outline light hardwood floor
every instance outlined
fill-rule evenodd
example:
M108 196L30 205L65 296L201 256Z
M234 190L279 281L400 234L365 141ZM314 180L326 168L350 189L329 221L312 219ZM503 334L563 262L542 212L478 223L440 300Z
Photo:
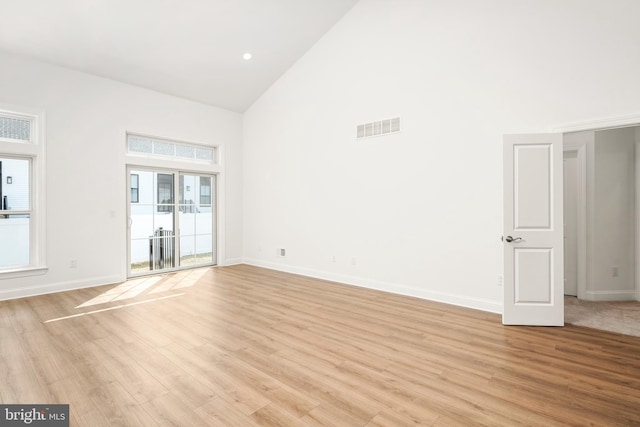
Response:
M498 315L241 265L203 269L129 281L123 284L0 302L0 400L4 403L70 403L72 426L257 426L465 426L640 425L640 339L581 327L550 328L502 326Z

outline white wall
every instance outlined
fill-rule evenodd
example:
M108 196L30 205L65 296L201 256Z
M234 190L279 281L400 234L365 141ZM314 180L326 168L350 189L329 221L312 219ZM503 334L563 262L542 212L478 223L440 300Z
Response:
M640 3L632 0L597 1L429 0L361 0L343 19L253 105L244 118L244 253L246 262L501 312L502 289L496 283L501 270L502 139L503 133L542 132L569 123L640 112L640 58L637 54L640 32L635 18L640 14ZM354 141L357 124L398 116L402 116L402 133L363 141ZM278 246L288 249L285 259L275 256Z
M588 282L587 298L599 300L634 299L635 295L635 143L635 128L624 128L595 132L594 159L594 180L593 233L589 239L589 244L592 245L591 276ZM618 268L618 275L614 277L613 268Z
M126 277L126 198L125 135L126 131L204 144L220 144L224 159L224 199L221 209L226 222L225 235L226 241L223 262L240 259L242 255L242 187L241 115L234 113L73 71L0 53L0 103L39 109L46 113L47 247L48 272L44 275L0 280L0 298L120 281ZM77 260L77 269L70 268L71 259Z

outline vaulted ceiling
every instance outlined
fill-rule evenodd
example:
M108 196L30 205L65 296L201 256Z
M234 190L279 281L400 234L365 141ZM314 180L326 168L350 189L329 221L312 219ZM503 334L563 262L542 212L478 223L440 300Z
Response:
M0 0L0 9L3 16L0 28L0 50L231 110L243 112L349 10L358 0L35 0ZM253 55L249 61L242 58L245 52Z

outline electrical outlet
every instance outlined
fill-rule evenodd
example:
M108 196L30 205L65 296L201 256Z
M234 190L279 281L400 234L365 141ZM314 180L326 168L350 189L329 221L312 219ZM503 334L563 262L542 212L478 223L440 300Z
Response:
M334 254L331 259L333 263L336 263L336 257Z
M69 268L73 268L71 269L77 268L77 260L73 259L71 260L70 260L69 264Z
M615 266L613 267L612 268L612 277L619 277L619 267Z
M280 257L285 257L286 255L286 249L284 248L278 248L277 251L277 255Z
M497 278L497 286L503 286L503 277L502 275L498 275Z

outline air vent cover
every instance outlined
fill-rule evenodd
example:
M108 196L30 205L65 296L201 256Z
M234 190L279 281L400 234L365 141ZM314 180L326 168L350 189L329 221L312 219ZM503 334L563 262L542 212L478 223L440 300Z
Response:
M387 119L359 125L357 127L357 139L369 138L369 137L385 135L401 131L400 130L400 116L395 118Z

